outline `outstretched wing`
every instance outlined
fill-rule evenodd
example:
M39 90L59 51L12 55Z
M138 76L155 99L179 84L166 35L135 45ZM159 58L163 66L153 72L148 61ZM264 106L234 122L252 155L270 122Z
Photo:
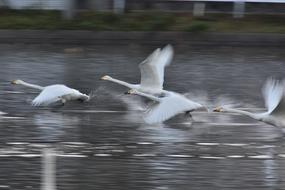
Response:
M202 107L204 107L200 104L192 101L179 94L172 92L168 92L165 97L161 98L161 100L151 108L148 111L148 112L145 117L145 121L150 124L163 122L163 121L167 120L176 115L187 111L192 111Z
M60 99L61 101L61 97L66 95L75 93L76 92L80 93L80 92L74 89L72 89L64 85L52 85L44 88L44 90L32 101L32 105L34 106L38 106L42 105L46 106L59 101Z
M281 82L272 78L269 78L266 82L262 89L263 95L265 102L266 107L267 107L269 115L270 114L276 114L281 111L285 111L285 107L281 104L284 104L284 82Z
M167 45L167 46L162 49L162 50L159 48L157 49L145 60L139 65L141 73L141 81L140 83L142 88L152 88L160 90L164 89L163 88L164 76L164 72L165 66L169 65L171 62L174 54L173 49L171 45Z

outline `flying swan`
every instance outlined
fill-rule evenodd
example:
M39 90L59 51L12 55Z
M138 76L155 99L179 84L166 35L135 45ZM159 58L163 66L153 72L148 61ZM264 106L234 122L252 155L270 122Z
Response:
M212 111L219 112L232 112L241 114L246 115L252 118L269 124L278 127L285 127L285 104L284 89L285 81L278 81L271 78L266 81L266 82L262 90L263 96L265 101L265 105L267 109L267 111L263 113L253 113L246 111L225 107L222 106L215 109Z
M190 112L194 111L195 110L208 110L206 107L200 104L195 102L188 99L182 95L174 92L168 91L164 92L162 97L158 97L153 95L144 93L134 89L128 90L128 94L133 94L145 97L155 102L155 104L150 107L147 111L146 115L144 118L145 122L149 124L160 123L169 119L180 113L184 112L190 116Z
M134 89L138 90L142 92L153 94L158 94L163 92L164 72L165 67L169 65L171 63L173 56L173 49L171 45L167 45L162 49L158 48L151 54L141 63L139 65L140 70L141 74L141 79L140 84L132 84L116 79L113 78L107 75L104 76L100 79L104 80L107 80L125 86L130 89Z
M32 101L32 105L35 106L46 106L55 103L60 102L64 105L67 101L75 100L88 101L90 97L87 95L82 93L75 89L70 88L64 85L60 84L51 85L44 87L37 85L28 83L21 80L14 80L10 83L13 84L22 85L31 88L36 89L41 91L39 95Z

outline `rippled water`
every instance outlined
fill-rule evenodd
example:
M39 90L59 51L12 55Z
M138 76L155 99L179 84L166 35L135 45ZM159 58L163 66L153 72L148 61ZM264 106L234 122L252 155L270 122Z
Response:
M200 112L193 113L194 122L182 115L160 125L148 125L143 122L142 104L139 98L122 94L128 89L99 79L103 75L108 74L116 78L135 83L139 81L138 64L156 47L133 44L129 46L105 46L79 47L71 52L64 46L52 46L20 45L0 45L0 111L8 113L0 116L0 189L40 189L42 167L41 160L43 148L52 148L56 155L56 177L58 189L76 190L80 188L85 190L102 189L156 189L161 190L178 189L282 189L285 184L285 141L280 130L269 125L235 114L208 113ZM165 88L186 94L191 98L205 104L212 108L221 103L239 103L239 107L259 112L264 108L261 89L263 83L268 76L283 77L285 73L284 48L262 47L198 47L176 46L174 62L166 69ZM63 107L55 108L37 108L30 106L30 102L37 92L20 86L12 86L9 82L14 79L21 79L41 85L62 83L86 93L94 92L95 96L91 102L87 103L72 102Z

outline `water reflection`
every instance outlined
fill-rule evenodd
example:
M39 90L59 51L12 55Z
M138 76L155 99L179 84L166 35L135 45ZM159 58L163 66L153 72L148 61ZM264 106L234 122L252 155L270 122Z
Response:
M46 142L50 142L50 141L59 139L65 136L65 135L69 135L64 133L78 133L78 131L77 126L78 126L80 122L80 118L79 117L75 115L71 116L58 112L52 112L48 111L41 114L35 114L32 119L33 119L33 124L38 127L39 133L39 137L42 141Z
M244 188L279 189L283 187L284 167L284 141L281 137L280 130L269 125L235 114L204 113L200 112L193 113L193 121L180 115L163 124L148 125L143 122L142 117L146 105L143 99L124 96L125 88L111 83L102 82L98 79L106 73L136 84L139 74L138 64L157 46L142 46L134 44L130 46L101 46L79 47L82 51L74 53L64 53L65 46L7 45L0 45L0 60L1 64L0 77L0 110L8 113L0 116L1 131L0 136L0 187L14 189L40 189L40 174L42 149L51 147L55 150L57 159L57 185L58 189L142 189L220 189ZM185 94L192 99L213 108L222 102L239 103L239 107L249 107L252 112L259 112L264 107L260 89L267 76L284 77L284 48L208 47L182 47L177 46L175 50L176 54L172 65L166 69L165 88ZM62 83L77 89L85 93L94 92L94 97L91 102L82 104L72 102L61 108L39 108L31 107L28 100L34 97L35 93L24 88L15 88L9 84L10 80L18 78L43 85Z

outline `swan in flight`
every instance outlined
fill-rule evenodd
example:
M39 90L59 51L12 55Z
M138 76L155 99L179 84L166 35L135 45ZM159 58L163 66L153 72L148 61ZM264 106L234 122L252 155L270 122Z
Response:
M165 67L169 65L171 63L173 56L174 52L172 47L171 45L167 45L162 49L158 48L151 54L142 62L139 65L140 70L141 74L141 79L140 84L132 84L116 79L113 78L107 75L104 76L100 79L105 80L107 80L125 86L130 89L134 89L138 90L142 92L153 94L159 94L163 92L164 72Z
M232 112L241 114L246 115L252 118L272 125L278 127L285 127L285 100L284 89L285 81L278 81L271 78L266 81L266 82L262 90L263 96L265 101L265 105L267 109L267 111L262 113L253 113L246 111L236 109L227 107L228 106L222 106L214 109L213 111L218 112Z
M160 123L169 119L180 113L184 112L191 117L190 112L196 110L208 110L206 107L196 102L192 101L188 99L182 95L174 92L168 91L164 91L163 96L159 97L149 94L144 93L134 89L128 90L128 94L133 94L145 97L155 102L155 104L150 107L147 111L146 115L144 118L145 122L149 124Z
M39 95L32 101L32 105L35 106L46 106L55 103L60 102L64 105L67 101L76 100L87 101L91 98L87 95L82 93L75 89L73 89L61 84L51 85L44 87L41 86L28 83L21 80L14 80L10 83L13 84L22 85L31 88L36 89L41 91Z

